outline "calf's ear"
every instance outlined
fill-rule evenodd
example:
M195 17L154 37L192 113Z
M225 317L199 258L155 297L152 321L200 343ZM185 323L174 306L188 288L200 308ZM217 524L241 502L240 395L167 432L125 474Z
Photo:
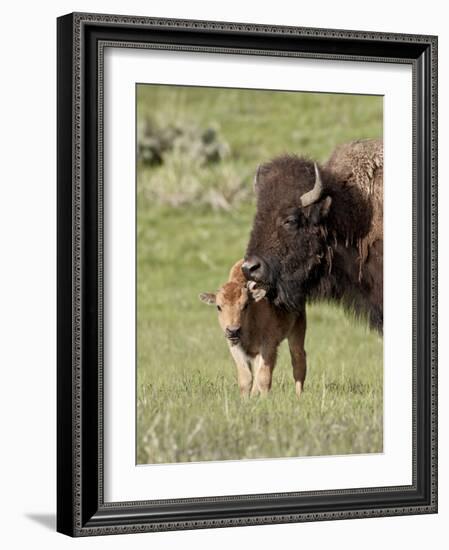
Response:
M247 283L247 287L250 293L250 294L255 302L259 302L260 301L266 297L266 290L262 288L257 288L257 283L253 282L255 281L251 281Z
M212 293L202 293L199 295L199 299L203 302L209 305L214 305L216 302L216 294Z
M332 203L332 199L329 195L322 200L316 203L311 206L310 211L308 217L311 224L314 225L321 223L327 216L330 210L330 208Z

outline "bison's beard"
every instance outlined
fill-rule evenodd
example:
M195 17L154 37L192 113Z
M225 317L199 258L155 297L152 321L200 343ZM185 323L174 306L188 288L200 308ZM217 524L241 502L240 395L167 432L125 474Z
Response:
M276 306L290 312L300 312L303 310L305 301L304 284L304 273L295 270L292 272L287 268L290 266L283 266L273 259L268 266L268 276L266 280L256 282L256 288L265 290L267 299Z
M279 278L276 283L273 294L274 295L273 302L277 307L280 307L290 312L300 312L304 309L305 297L303 286L304 286L301 280L297 278L290 278Z
M267 298L275 305L290 312L301 313L303 312L306 299L312 298L323 277L323 266L318 262L310 261L298 268L297 264L293 267L290 263L280 264L271 264L270 275L270 281L256 285L259 287L264 287L267 292Z

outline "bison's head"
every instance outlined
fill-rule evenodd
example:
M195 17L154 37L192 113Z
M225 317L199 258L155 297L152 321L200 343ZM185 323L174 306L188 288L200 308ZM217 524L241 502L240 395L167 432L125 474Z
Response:
M285 156L275 160L258 168L254 183L257 196L257 210L245 259L242 269L247 279L255 282L266 291L275 304L292 311L302 308L309 288L318 280L323 269L322 260L326 251L326 220L333 200L326 192L322 174L316 163L293 156Z

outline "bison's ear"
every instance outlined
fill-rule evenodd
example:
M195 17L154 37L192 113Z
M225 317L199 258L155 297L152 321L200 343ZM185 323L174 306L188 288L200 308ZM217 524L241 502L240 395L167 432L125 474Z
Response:
M317 225L321 223L328 215L332 203L332 199L329 195L322 200L312 205L311 206L308 215L309 222L313 225Z
M199 299L203 302L209 305L214 305L216 302L216 294L212 293L202 293L199 295Z

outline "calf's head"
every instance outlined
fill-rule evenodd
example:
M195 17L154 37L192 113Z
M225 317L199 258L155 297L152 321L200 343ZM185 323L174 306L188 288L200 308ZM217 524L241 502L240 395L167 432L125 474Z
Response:
M264 288L275 304L294 312L303 306L308 284L312 284L314 277L318 277L318 267L325 250L324 225L332 203L331 197L326 193L322 175L316 163L294 156L284 156L260 166L257 171L254 183L257 199L257 209L249 242L242 270L247 280L255 282L260 288Z
M203 293L199 295L200 300L209 305L215 305L217 309L219 323L226 337L232 345L238 344L245 326L245 321L247 317L250 304L263 298L265 293L255 292L255 298L246 285L233 281L224 284L217 293Z

